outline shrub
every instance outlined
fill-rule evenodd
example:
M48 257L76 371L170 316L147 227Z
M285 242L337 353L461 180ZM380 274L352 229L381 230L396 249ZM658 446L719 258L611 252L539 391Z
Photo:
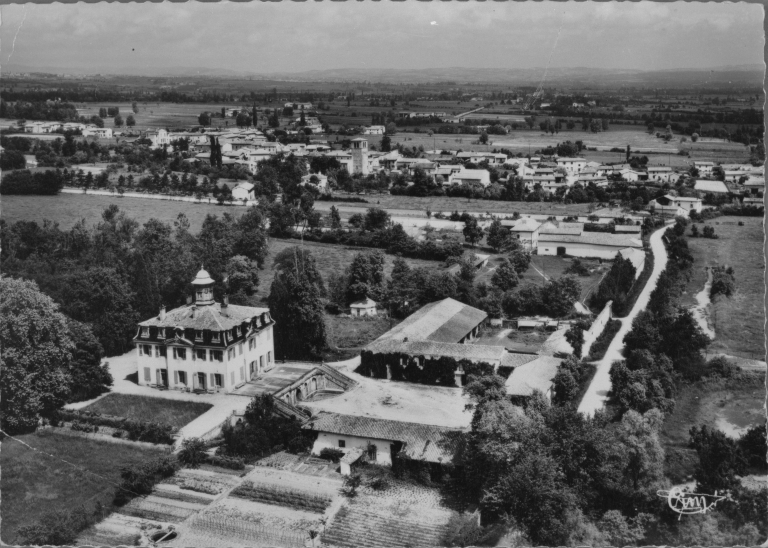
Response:
M732 378L740 372L740 368L734 363L722 356L718 356L710 360L706 365L706 375L712 377Z
M350 498L353 498L357 496L357 489L361 486L362 482L362 477L358 474L355 473L345 476L341 490L344 495Z
M178 459L181 464L189 468L198 468L200 464L206 461L205 442L198 438L187 438L182 441L182 447L178 454Z
M333 462L338 463L345 453L341 449L335 448L323 448L319 454L319 458Z
M717 295L720 294L730 297L735 289L735 273L732 267L727 267L719 265L712 268L712 277L713 279L710 291L710 297L713 298Z
M603 331L593 343L590 349L588 360L593 361L599 360L603 358L610 344L621 327L622 321L613 319L609 320Z

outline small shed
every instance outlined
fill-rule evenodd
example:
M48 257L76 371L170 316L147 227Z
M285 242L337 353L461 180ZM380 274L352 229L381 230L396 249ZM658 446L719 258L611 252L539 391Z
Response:
M377 315L377 303L368 297L364 299L359 301L354 302L350 305L351 313L352 317L369 316L373 316Z

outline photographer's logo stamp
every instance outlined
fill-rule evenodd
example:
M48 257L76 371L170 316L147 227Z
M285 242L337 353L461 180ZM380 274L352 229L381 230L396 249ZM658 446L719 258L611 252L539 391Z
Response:
M712 495L685 492L681 487L673 487L669 491L661 490L657 491L657 495L663 498L666 498L669 506L672 510L680 514L680 519L682 515L703 514L715 507L717 503L727 498L717 494L717 491Z

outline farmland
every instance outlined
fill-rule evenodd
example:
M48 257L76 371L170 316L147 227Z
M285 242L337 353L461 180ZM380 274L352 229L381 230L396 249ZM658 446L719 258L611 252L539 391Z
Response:
M713 226L719 239L689 238L688 242L694 259L693 274L686 288L686 304L693 304L693 296L703 288L707 277L704 267L722 264L731 266L735 269L736 291L731 297L718 296L711 308L710 318L714 322L715 340L708 350L745 358L762 360L765 352L763 331L765 319L764 306L764 275L763 234L762 219L754 217L720 217L703 224ZM745 226L739 226L738 222L743 222Z
M177 428L181 428L210 409L212 405L207 403L170 400L170 399L111 393L82 409L86 411L107 415L124 417L128 419L147 422L156 422L173 426Z
M19 527L35 524L43 515L54 511L71 510L83 504L87 511L92 511L97 501L110 506L116 483L120 480L120 467L131 466L159 456L162 452L129 445L95 441L83 438L63 436L47 431L41 431L37 433L19 436L20 440L36 449L35 451L10 438L3 439L0 461L2 468L2 541L7 544L16 544Z

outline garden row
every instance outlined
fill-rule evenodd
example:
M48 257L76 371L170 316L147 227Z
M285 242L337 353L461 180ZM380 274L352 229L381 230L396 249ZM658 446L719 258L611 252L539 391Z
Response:
M114 428L113 437L122 438L124 433L128 440L170 445L174 443L174 435L178 430L172 426L154 422L139 421L84 411L80 411L61 409L54 413L50 421L52 426L58 426L69 421L73 430L85 432L98 432L98 427Z
M249 481L242 484L232 491L231 496L254 501L255 502L285 506L297 509L318 512L323 512L331 504L332 498L329 494L315 493L267 484L259 484Z

